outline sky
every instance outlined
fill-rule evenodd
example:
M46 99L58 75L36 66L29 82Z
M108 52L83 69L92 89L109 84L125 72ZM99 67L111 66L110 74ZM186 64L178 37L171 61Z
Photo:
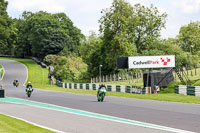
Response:
M7 9L9 17L15 18L19 18L23 11L37 12L41 10L46 11L50 13L54 13L63 12L71 19L76 27L80 29L85 36L90 36L90 31L94 31L98 34L99 25L98 20L102 17L101 10L108 8L112 5L112 0L7 0L9 4ZM161 13L165 12L169 15L167 16L166 29L161 30L161 38L175 38L179 33L180 27L188 24L195 21L200 21L200 0L125 0L133 6L138 3L139 3L149 8L151 4L155 5Z

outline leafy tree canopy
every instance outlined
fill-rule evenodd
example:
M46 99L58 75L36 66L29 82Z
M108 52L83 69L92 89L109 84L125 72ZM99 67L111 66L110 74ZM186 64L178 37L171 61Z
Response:
M78 52L77 47L79 46L80 40L83 36L78 28L75 27L70 19L63 13L52 14L41 11L36 13L35 14L30 12L24 12L18 26L19 30L18 47L19 50L22 49L21 51L30 56L35 56L40 58L44 58L46 55L51 54L56 54L63 50L65 47L71 52Z

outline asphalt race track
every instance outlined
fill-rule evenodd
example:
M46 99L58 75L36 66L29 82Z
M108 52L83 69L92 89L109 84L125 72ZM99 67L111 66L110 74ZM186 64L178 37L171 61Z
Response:
M200 105L196 104L179 103L148 100L133 99L127 98L122 98L106 96L105 98L105 102L97 102L96 96L90 95L73 94L69 93L59 92L55 92L38 89L34 89L33 95L29 98L26 96L25 89L23 85L27 78L27 71L25 66L17 62L13 61L4 60L0 59L0 63L5 69L5 74L2 81L3 84L6 89L6 96L8 97L17 98L51 104L72 109L91 112L99 114L121 118L153 124L178 129L194 132L200 132ZM0 113L2 113L24 119L34 123L60 131L72 133L71 132L85 133L92 132L119 133L123 132L125 133L142 132L140 133L146 132L150 133L169 132L169 130L160 130L156 128L151 128L139 125L129 124L124 122L108 120L104 119L81 115L55 110L44 108L29 106L22 104L18 104L0 101ZM17 88L12 85L13 79L17 79L20 81L20 85Z

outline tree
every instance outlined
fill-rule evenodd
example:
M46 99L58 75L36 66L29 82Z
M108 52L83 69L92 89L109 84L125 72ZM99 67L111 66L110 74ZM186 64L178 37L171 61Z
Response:
M14 39L16 36L16 30L13 25L12 20L8 15L6 10L7 8L8 2L4 0L1 0L0 3L0 48L1 46L0 53L3 54L12 54L13 52L14 44L13 46L14 40Z
M190 52L191 50L192 54L199 52L197 51L200 51L200 21L195 21L197 22L191 22L187 25L181 27L179 32L178 39L178 43L181 48L185 51Z
M103 42L102 51L106 51L102 53L102 62L107 70L104 72L111 72L115 70L116 64L116 58L122 56L131 56L144 53L143 51L149 51L151 46L159 40L160 34L161 29L165 27L166 13L160 14L157 8L152 5L151 4L150 8L137 4L133 6L124 0L114 0L111 7L102 11L103 15L99 21L100 23L100 31L103 36L102 37Z
M10 27L9 27L11 23L10 17L9 19L7 12L6 11L8 3L7 1L3 0L1 0L0 3L0 32L1 30L0 35L0 39L5 39L9 38L10 34Z
M15 55L18 56L32 56L32 52L31 51L32 47L30 42L29 37L31 33L30 34L30 30L32 27L31 25L27 23L27 20L34 15L32 12L27 12L25 10L22 14L22 17L20 19L16 19L15 24L16 28L18 29L16 43Z
M79 29L74 26L73 25L72 21L63 13L52 14L40 11L36 13L26 12L23 13L19 28L18 49L22 49L22 50L26 55L39 57L39 58L43 59L46 55L51 54L57 54L63 50L64 48L71 52L78 52L77 47L78 47L80 43L80 38L84 36L81 34Z
M80 45L80 40L83 39L84 39L84 35L82 33L81 35L81 30L74 26L72 21L67 17L65 13L55 13L57 14L53 14L53 17L57 19L59 22L62 29L64 29L65 34L68 35L68 39L69 45L68 44L67 49L71 52L76 53L80 52L78 50L78 48Z
M95 32L91 31L89 37L87 39L83 39L82 41L79 50L80 48L80 55L84 62L87 63L88 67L88 77L94 77L98 75L99 73L99 66L102 59L102 57L101 53L103 53L103 51L101 51L102 47L102 41L101 36L98 36Z
M134 27L135 38L135 42L134 42L137 48L138 53L142 53L143 50L148 50L150 46L155 44L151 42L155 42L160 36L160 32L162 28L165 28L165 26L167 14L165 13L160 14L160 13L157 8L152 5L151 4L150 8L141 5L139 4L135 4L133 8L133 15L138 17L138 19L136 27Z
M131 5L123 0L114 0L111 7L108 9L102 11L103 15L99 21L100 25L100 32L101 32L103 36L102 35L103 44L101 50L100 49L101 55L101 59L97 65L97 67L101 64L103 65L102 70L103 73L109 73L114 71L116 67L116 61L117 57L135 55L136 51L136 49L135 45L133 45L135 33L134 32L134 28L136 25L138 20L137 16L133 16L133 9Z
M69 57L53 55L47 55L44 59L45 63L49 64L47 65L52 65L54 68L53 76L54 75L56 79L63 81L74 82L80 82L81 80L85 80L84 78L85 74L87 71L87 64L84 63L80 57Z

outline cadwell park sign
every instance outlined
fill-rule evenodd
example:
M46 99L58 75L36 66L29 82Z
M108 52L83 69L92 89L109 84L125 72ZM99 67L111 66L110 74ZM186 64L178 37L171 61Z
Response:
M140 56L128 57L128 68L158 68L175 67L175 56L173 55L165 55L161 56Z

